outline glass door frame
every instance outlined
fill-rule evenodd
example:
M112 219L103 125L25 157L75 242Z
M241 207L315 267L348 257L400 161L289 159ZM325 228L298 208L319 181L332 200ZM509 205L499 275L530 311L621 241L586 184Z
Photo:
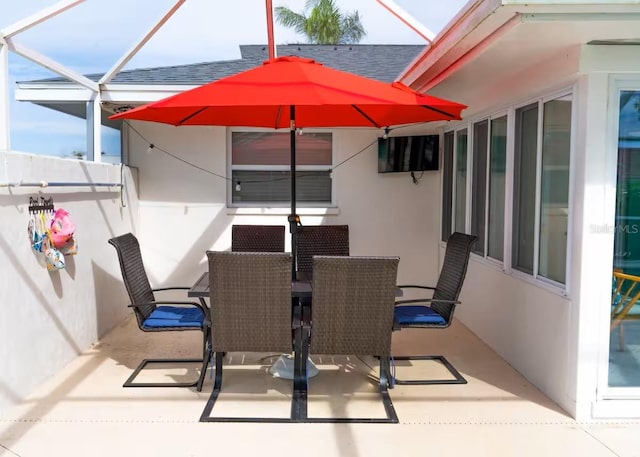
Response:
M608 400L628 400L632 402L614 402L618 405L609 405L611 409L605 408L618 416L626 416L625 411L635 409L635 416L640 406L640 385L636 387L609 387L610 329L610 306L603 306L604 312L598 314L601 320L598 365L598 374L596 402L609 403ZM607 158L607 163L611 170L609 186L613 190L607 199L607 206L611 205L615 209L617 197L617 174L619 142L620 95L622 91L640 91L640 74L632 75L612 75L609 82L609 104L607 140L607 149L610 153ZM611 252L611 263L613 266L613 248ZM610 226L615 227L615 219ZM615 239L615 229L611 236Z

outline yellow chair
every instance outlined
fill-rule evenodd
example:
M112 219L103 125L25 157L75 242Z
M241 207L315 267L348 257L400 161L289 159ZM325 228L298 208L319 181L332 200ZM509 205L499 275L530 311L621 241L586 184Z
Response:
M620 350L624 350L624 335L622 322L625 320L640 320L640 308L635 306L640 298L640 276L631 275L618 271L613 271L613 277L614 281L613 286L611 305L611 321L610 330L612 331L619 326L619 334Z

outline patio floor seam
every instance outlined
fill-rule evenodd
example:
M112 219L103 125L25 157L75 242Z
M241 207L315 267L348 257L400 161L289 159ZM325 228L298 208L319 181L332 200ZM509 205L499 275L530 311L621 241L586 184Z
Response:
M470 420L466 421L400 421L398 425L423 425L446 426L548 426L569 425L581 427L590 426L627 426L640 425L640 421L617 421L595 422L578 422L569 420L565 421L511 421ZM53 424L57 423L120 424L195 424L201 423L198 419L190 420L160 420L134 419L132 420L122 419L36 419L22 418L24 419L0 419L0 423L49 423Z

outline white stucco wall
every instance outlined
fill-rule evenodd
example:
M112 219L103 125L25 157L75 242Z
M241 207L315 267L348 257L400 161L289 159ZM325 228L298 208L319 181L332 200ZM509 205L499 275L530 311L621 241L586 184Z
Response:
M556 55L543 62L535 62L529 70L515 75L504 72L499 79L500 91L488 90L483 86L475 94L465 83L465 75L454 75L435 88L432 94L451 98L460 93L468 94L467 120L471 121L482 116L524 103L566 88L572 88L575 113L572 165L572 198L568 248L570 266L567 295L552 291L542 285L506 273L477 257L472 257L462 296L464 304L459 308L458 317L523 375L574 417L585 420L597 417L614 417L622 415L612 407L602 408L602 395L598 398L598 378L606 367L608 355L610 287L613 245L613 233L596 233L590 228L596 225L612 225L615 205L615 159L617 152L615 141L611 141L613 115L608 112L610 105L610 83L616 74L629 78L639 77L640 62L637 58L637 48L632 46L581 46ZM628 408L629 416L638 417L637 405L634 413Z
M129 172L126 168L123 173L126 185L123 191L123 199L126 206L122 206L119 192L114 188L74 188L50 187L45 189L20 187L0 189L0 298L4 311L0 324L0 412L11 406L89 347L128 314L127 300L115 251L106 241L114 235L135 229L137 214L136 188ZM48 272L39 254L32 250L27 235L29 196L53 197L55 206L66 208L75 224L79 251L75 257L67 256L65 270ZM18 153L0 153L0 181L16 182L25 181L120 182L121 170L119 166L98 164Z
M532 383L568 411L572 412L574 400L570 380L576 378L571 375L569 333L571 302L562 296L530 283L523 279L504 274L501 270L484 262L473 256L470 263L461 298L463 304L457 308L458 318Z
M568 297L526 279L506 273L473 254L461 297L463 302L457 311L458 318L531 382L573 416L577 414L576 398L577 360L575 356L577 348L577 313L574 313L573 296ZM468 85L469 74L454 75L437 86L431 93L446 98L455 98L456 94L464 93L463 101L471 106L465 112L467 121L473 121L487 115L505 110L519 104L527 103L553 92L573 87L578 77L577 71L580 58L580 49L576 49L553 56L543 63L537 62L524 72L513 74L504 71L475 90ZM574 94L574 103L578 103Z
M228 209L226 203L226 181L193 168L155 149L150 153L146 152L148 145L134 132L130 132L131 164L139 169L140 191L140 233L149 274L154 284L191 284L205 268L205 252L209 249L230 249L231 224L279 224L287 226L288 209L249 211ZM387 255L400 257L399 278L404 282L436 280L438 268L437 243L439 232L439 172L425 172L418 185L413 184L408 173L377 174L377 148L375 144L333 172L338 207L326 215L324 210L298 208L303 224L349 224L351 255ZM179 127L137 122L134 127L152 144L215 173L226 176L227 129L222 127ZM335 129L334 134L334 165L376 141L381 132L374 130ZM421 131L404 129L401 135L429 132L423 127Z

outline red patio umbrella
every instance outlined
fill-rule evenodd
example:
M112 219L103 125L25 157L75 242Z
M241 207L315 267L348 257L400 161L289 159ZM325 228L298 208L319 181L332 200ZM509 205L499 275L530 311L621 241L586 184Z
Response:
M291 214L289 218L292 236L292 255L296 255L295 136L295 128L316 127L384 127L433 121L460 119L460 114L465 105L419 93L400 83L390 84L326 67L310 59L289 56L266 61L260 66L204 85L176 95L111 116L110 119L124 119L150 121L176 125L248 126L274 128L289 128L291 132Z

